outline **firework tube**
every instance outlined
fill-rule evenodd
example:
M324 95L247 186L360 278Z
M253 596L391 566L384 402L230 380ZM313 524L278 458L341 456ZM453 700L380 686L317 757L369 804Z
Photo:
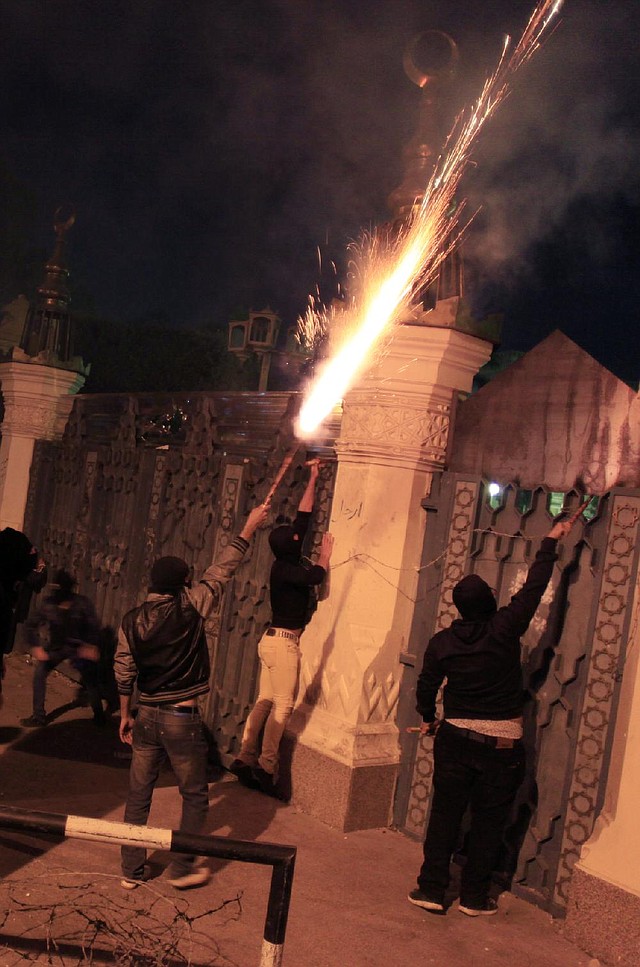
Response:
M265 505L269 504L277 488L291 464L298 450L300 445L298 445L291 449L285 456L272 485L268 493L263 502Z
M581 505L575 512L566 522L571 526L573 526L589 505L591 502L592 498L590 495Z

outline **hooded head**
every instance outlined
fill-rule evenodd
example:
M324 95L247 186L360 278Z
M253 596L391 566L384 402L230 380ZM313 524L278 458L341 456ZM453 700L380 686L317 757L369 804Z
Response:
M490 618L497 610L497 604L493 592L487 583L477 575L472 574L463 578L454 588L452 594L453 602L464 620L480 620Z
M54 599L59 602L66 601L72 598L73 594L73 589L76 585L76 581L73 575L65 569L60 569L55 572L53 579L54 590L53 595Z
M184 560L174 556L165 556L156 560L151 569L151 584L149 590L156 593L177 593L187 582L190 570L189 566Z
M300 560L301 552L301 542L299 536L292 525L282 525L273 529L269 536L269 543L275 557L279 560L283 560L296 563Z

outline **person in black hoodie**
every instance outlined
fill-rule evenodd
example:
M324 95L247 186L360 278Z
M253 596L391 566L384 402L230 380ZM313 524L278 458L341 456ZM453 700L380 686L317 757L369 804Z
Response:
M435 734L433 792L430 816L424 846L424 860L417 879L418 887L409 893L408 901L433 913L444 913L444 901L449 882L450 861L457 844L461 823L468 806L471 813L466 862L462 871L459 910L470 916L496 914L498 904L488 895L493 868L513 801L524 776L525 764L522 718L524 696L520 639L529 625L552 576L557 540L567 535L572 524L559 521L543 540L523 586L506 606L498 609L492 589L476 574L467 575L453 588L453 601L461 617L429 640L416 690L417 708L422 718L421 734ZM436 721L436 700L439 688L446 679L443 693L444 719Z
M0 707L2 707L2 681L5 671L5 655L12 652L17 624L25 619L28 610L32 592L38 593L45 586L47 578L47 571L45 563L27 536L22 532L10 527L0 529Z
M301 560L302 546L310 521L319 469L319 460L310 461L310 477L293 524L275 527L268 538L275 558L270 571L270 596L272 612L272 622L259 643L260 673L258 698L247 720L238 757L231 764L230 769L243 784L274 796L278 774L279 747L294 704L300 665L299 640L309 619L311 589L321 584L326 577L333 545L333 536L327 532L323 536L317 565L306 566Z
M22 725L30 729L47 725L45 708L46 686L48 675L64 661L68 660L79 673L93 712L94 721L99 727L107 722L98 687L97 671L100 654L98 643L100 627L94 606L87 596L75 593L76 579L67 569L60 569L55 573L51 592L26 624L27 637L35 663L33 685L33 715L20 720Z
M202 830L208 811L207 744L197 700L209 691L210 661L204 626L206 619L220 612L224 587L232 577L248 549L250 538L267 517L268 509L264 504L252 509L240 534L223 549L217 561L211 564L195 587L190 588L190 566L180 558L168 555L155 561L151 569L151 586L144 602L127 613L122 620L114 662L115 677L120 697L120 739L133 747L128 796L124 816L124 823L146 825L153 792L163 762L168 759L176 777L182 802L181 832L196 834ZM208 881L211 872L192 855L175 853L169 871L169 883L179 889L203 885ZM130 845L122 847L122 887L131 890L145 879L145 848ZM131 698L135 682L138 689L138 714L134 719L131 709Z

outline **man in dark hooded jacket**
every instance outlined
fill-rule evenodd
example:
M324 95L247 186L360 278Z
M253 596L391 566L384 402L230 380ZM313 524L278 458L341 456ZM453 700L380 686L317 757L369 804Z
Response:
M317 565L305 566L301 561L302 545L309 526L320 462L314 459L310 464L310 477L293 524L276 527L270 534L269 542L275 557L270 574L270 591L272 622L259 643L258 651L261 663L258 698L247 720L240 751L230 768L242 783L274 795L277 778L280 743L293 708L300 666L300 637L308 621L311 588L321 584L327 574L334 538L326 532L323 536ZM259 737L264 728L262 744L259 751Z
M46 686L48 675L64 661L68 660L79 673L91 707L96 725L104 725L107 721L97 683L97 671L100 654L98 644L100 625L92 602L85 596L75 592L76 578L66 569L60 569L55 573L51 592L29 620L26 627L28 640L32 655L36 662L33 681L33 708L32 715L21 720L22 725L29 728L43 727L48 723L45 708Z
M471 815L466 862L461 874L460 911L470 916L496 914L498 904L488 896L491 877L513 801L524 776L525 763L522 718L524 697L520 639L529 625L552 576L557 541L570 531L570 522L556 523L542 543L524 584L507 606L498 609L492 589L474 573L462 579L453 590L453 602L462 616L429 640L416 690L417 708L423 719L421 734L435 734L433 793L429 823L424 846L424 860L418 878L418 887L409 893L409 901L433 913L444 913L444 900L449 881L450 860L457 844L460 826L468 806ZM446 679L443 695L444 719L436 722L436 700L439 688Z

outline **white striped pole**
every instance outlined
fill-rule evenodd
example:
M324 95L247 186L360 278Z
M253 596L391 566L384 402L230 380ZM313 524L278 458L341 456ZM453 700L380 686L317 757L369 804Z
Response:
M52 834L64 838L81 839L118 845L134 845L145 848L182 852L272 866L272 871L260 963L259 967L281 967L297 847L269 843L234 840L223 837L188 834L177 831L79 816L30 811L9 807L0 807L0 828Z

